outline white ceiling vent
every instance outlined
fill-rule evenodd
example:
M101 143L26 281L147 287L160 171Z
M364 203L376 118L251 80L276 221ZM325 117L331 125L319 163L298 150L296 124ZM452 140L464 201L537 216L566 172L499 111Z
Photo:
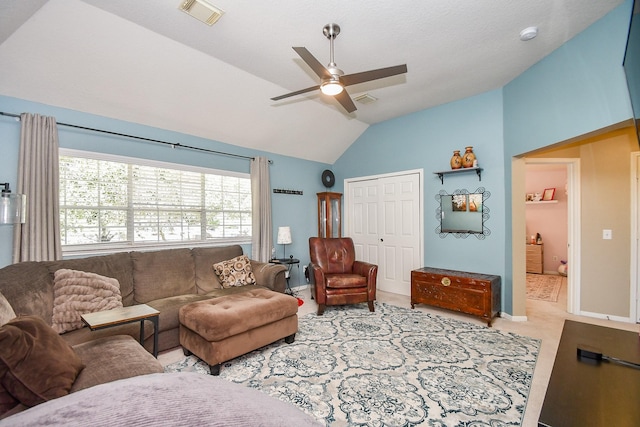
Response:
M180 4L179 9L210 26L218 21L224 13L224 11L203 0L185 0Z
M360 95L354 98L354 100L361 103L362 104L368 104L377 101L377 98L374 97L369 94L362 94L364 95Z

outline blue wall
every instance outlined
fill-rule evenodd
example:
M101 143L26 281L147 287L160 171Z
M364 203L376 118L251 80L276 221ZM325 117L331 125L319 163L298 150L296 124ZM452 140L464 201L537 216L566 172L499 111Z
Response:
M503 276L503 312L512 313L511 198L511 160L514 156L621 122L631 117L631 109L622 66L632 0L628 0L501 89L402 117L372 126L355 142L335 164L336 177L340 183L347 178L421 168L425 171L424 203L425 246L424 265L495 274ZM435 216L436 202L434 196L441 188L449 192L462 188L473 190L480 184L492 193L486 204L491 210L487 226L492 232L485 240L457 239L451 236L441 240L434 231L437 225ZM448 161L454 149L462 149L471 144L483 170L481 183L472 175L445 176L444 186L432 175L433 171L449 169Z
M287 254L292 254L308 264L308 237L316 234L316 193L324 190L320 178L321 172L330 166L323 163L307 161L274 154L256 151L184 134L45 105L8 97L0 97L0 111L17 114L27 112L53 116L60 122L198 147L247 156L265 156L274 161L270 167L272 188L283 188L303 191L303 195L273 194L272 202L274 242L278 226L291 226L293 243L287 246ZM248 160L178 148L174 149L164 145L59 126L60 147L137 157L218 169L249 173L250 164ZM0 182L9 182L15 191L17 182L17 163L19 148L20 122L16 119L0 115L0 144L2 155L0 159ZM0 226L0 267L11 264L13 226ZM276 245L277 255L282 256L282 245ZM243 245L244 249L250 253L250 245ZM294 276L292 284L298 284L298 278Z
M632 117L630 100L622 67L632 5L632 0L628 0L504 87L504 136L505 146L504 157L505 183L506 205L511 207L511 161L512 157L622 122ZM510 308L512 273L511 213L510 208L507 213L505 226L507 238L505 242L506 251L505 266L507 284L504 297Z
M504 194L502 116L502 90L495 90L486 93L377 124L369 127L333 166L339 183L343 188L343 179L362 176L368 176L406 170L424 169L424 265L427 266L504 275ZM451 194L458 189L466 189L472 192L482 186L491 194L485 205L490 211L490 217L485 225L492 233L483 240L470 236L465 239L449 235L443 239L435 231L439 224L435 214L440 201L435 197L442 189ZM444 185L433 172L451 169L449 163L454 150L464 150L466 146L472 146L480 167L484 168L481 182L475 173L448 175L444 177Z

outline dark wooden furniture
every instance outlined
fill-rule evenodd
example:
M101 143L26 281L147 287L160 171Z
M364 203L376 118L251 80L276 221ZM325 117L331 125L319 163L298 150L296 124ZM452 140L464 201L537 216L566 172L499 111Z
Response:
M154 341L153 354L157 359L158 351L158 321L160 312L145 304L139 304L115 309L91 313L86 313L80 316L82 320L92 331L129 323L140 321L140 344L144 346L144 321L147 319L153 321L154 331Z
M493 318L499 316L501 307L501 280L500 276L424 267L411 272L411 307L414 308L415 304L420 303L456 311L481 317L490 327Z
M577 348L589 347L608 356L614 357L633 363L640 363L640 343L638 333L566 320L564 326L548 387L539 419L538 425L546 427L565 427L569 426L592 427L606 426L627 427L640 427L640 370L605 361L597 362L590 359L578 358Z
M323 192L317 193L318 203L318 237L325 238L341 238L341 202L342 194L334 192Z

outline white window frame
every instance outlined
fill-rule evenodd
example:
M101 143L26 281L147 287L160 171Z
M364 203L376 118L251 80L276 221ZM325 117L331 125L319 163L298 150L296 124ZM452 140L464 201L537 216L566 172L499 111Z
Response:
M99 255L135 250L142 250L147 251L174 248L191 248L201 246L209 246L239 244L251 244L251 236L244 237L224 238L196 241L192 240L188 241L160 243L156 242L150 243L137 243L125 242L72 245L62 245L64 257ZM109 154L66 148L59 148L59 156L75 157L123 163L132 163L137 165L173 169L191 172L220 175L250 179L250 174L246 173L222 170L140 158L135 157Z

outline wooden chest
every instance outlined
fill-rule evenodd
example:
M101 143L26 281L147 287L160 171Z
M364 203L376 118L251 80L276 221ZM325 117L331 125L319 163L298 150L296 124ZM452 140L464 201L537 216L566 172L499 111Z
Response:
M415 304L420 303L456 311L481 317L490 327L493 318L500 315L501 305L501 280L500 276L424 267L411 272L411 307L415 308Z

